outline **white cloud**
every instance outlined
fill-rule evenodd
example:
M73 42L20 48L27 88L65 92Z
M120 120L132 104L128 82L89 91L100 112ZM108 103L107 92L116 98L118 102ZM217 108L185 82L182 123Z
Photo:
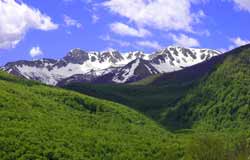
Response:
M199 41L193 38L186 36L188 35L180 34L179 36L173 35L175 34L170 34L170 36L173 40L175 42L175 46L176 45L184 47L199 47L200 45Z
M136 44L143 47L151 48L155 49L159 49L163 48L158 42L154 41L137 41Z
M222 48L218 49L216 49L222 53L224 53L228 51L228 49Z
M111 43L115 43L123 47L126 47L131 46L131 43L130 43L126 41L121 40L112 38L108 35L104 36L100 36L100 39L104 40L102 41L107 41Z
M138 30L127 25L119 22L115 22L117 23L112 23L110 26L111 29L114 33L125 36L127 35L128 36L141 37L150 36L151 34L148 30L141 28L138 29Z
M250 40L243 40L243 39L239 37L234 37L236 38L231 38L230 40L232 44L232 45L229 46L229 49L224 49L227 50L231 50L238 47L248 44L250 44Z
M112 44L117 44L123 47L130 47L140 49L142 47L157 49L159 49L164 48L156 41L138 41L134 43L132 43L125 41L117 39L112 38L108 35L104 36L100 36L100 40L101 38L104 42L105 41L109 42L112 46ZM141 47L138 47L139 46Z
M94 24L98 22L99 21L99 17L97 15L93 14L92 17L92 23L94 23Z
M64 22L66 26L80 28L82 27L82 24L77 21L78 20L73 19L70 17L66 15L64 15Z
M118 51L114 49L115 48L109 47L105 49L101 52L103 52L110 51L108 52Z
M204 12L200 11L197 13L192 13L191 8L192 3L204 2L201 0L153 0L155 1L149 0L108 0L102 4L107 8L113 13L117 14L123 17L125 17L131 21L135 22L139 26L147 26L163 30L177 30L192 31L192 25L198 22L201 17L204 16Z
M31 48L30 52L30 56L33 57L39 56L43 54L43 53L39 46L37 46L32 48Z
M6 49L15 47L22 39L25 35L29 29L36 29L45 31L57 29L58 25L52 22L50 17L46 16L48 15L43 14L38 10L31 7L30 7L22 2L17 2L14 0L0 0L0 48L4 48Z
M232 43L227 49L225 48L218 49L222 52L226 52L235 48L248 44L250 44L250 40L245 40L239 37L234 37L236 38L231 38L230 41Z
M232 38L231 41L233 44L233 45L237 47L242 46L248 44L250 44L250 41L248 40L244 40L239 37L235 37L237 38Z
M233 0L235 4L236 4L239 9L248 11L249 13L250 11L250 0Z

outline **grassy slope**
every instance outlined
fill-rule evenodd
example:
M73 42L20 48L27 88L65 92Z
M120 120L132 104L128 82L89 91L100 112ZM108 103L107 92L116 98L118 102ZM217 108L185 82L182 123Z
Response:
M177 159L176 157L180 155L179 145L173 135L160 128L158 125L144 116L124 106L104 100L100 100L76 93L59 89L49 87L33 82L21 80L0 71L0 159L8 160L19 159L27 160L32 159L51 159L55 160L60 159L104 159L144 159Z
M245 130L238 130L234 132L209 132L202 130L184 130L180 131L176 134L171 134L162 129L155 123L144 116L124 106L111 102L93 98L73 92L49 87L33 82L21 80L1 72L0 74L0 159L9 160L21 159L25 160L34 159L48 159L52 160L63 159L94 159L99 160L122 159L126 160L133 159L158 159L162 160L166 159L173 160L179 159L190 160L247 160L250 155L250 146L249 133ZM161 111L167 110L174 114L176 112L185 115L189 114L188 110L183 109L184 104L191 104L189 103L199 104L199 94L196 93L202 88L202 83L197 90L193 89L184 99L181 99L185 94L192 83L174 84L170 85L164 82L157 86L94 86L84 86L93 93L102 96L107 93L115 97L122 98L118 101L134 104L145 104L146 108L144 110L143 106L133 107L142 111L147 111L154 110L156 103ZM233 90L237 89L238 85L248 83L248 78L244 75L247 74L248 53L240 59L237 59L239 63L243 61L242 66L231 68L236 64L231 64L234 57L228 59L224 69L219 68L212 74L211 79L203 82L209 86L213 86L212 94L216 87L219 88L228 82L230 76L234 82L229 82ZM192 124L198 122L196 126L207 126L203 124L204 120L212 120L221 126L221 122L211 116L205 115L199 119L192 119ZM205 92L201 92L205 101L210 100L215 102L214 98L206 98L205 94L208 90L204 89ZM167 103L171 104L175 104L177 99L182 100L175 108L169 107ZM230 103L236 100L238 104L242 101L248 103L247 100L234 98L228 102ZM196 111L195 113L200 114L200 108L195 105L189 109ZM237 118L241 122L249 122L241 119L245 114L239 114L237 109ZM243 98L248 91L241 86L239 92L244 91L240 94ZM226 77L225 81L214 86L215 80L223 81L220 76ZM161 119L167 117L157 111L155 115L161 115ZM218 73L223 73L225 69L232 69L221 75ZM242 107L246 115L248 107ZM179 117L172 116L172 120L178 120ZM225 91L225 87L221 87L220 92ZM239 75L244 78L237 81ZM187 119L188 124L191 121Z
M185 95L185 94L192 85L193 84L183 85L172 85L170 86L166 85L162 86L144 85L139 84L133 85L110 85L94 84L96 85L90 84L81 84L72 84L65 87L65 88L96 97L110 100L126 105L139 111L147 115L157 121L160 122L173 104L176 104L179 99Z
M134 111L118 104L89 97L72 92L54 88L47 87L34 82L24 81L0 72L0 159L3 160L70 160L106 160L145 160L149 159L172 160L177 160L181 159L188 160L246 160L250 154L249 141L245 141L249 136L246 134L238 133L234 135L225 133L187 133L183 132L175 135L171 134L160 128L157 124Z
M224 55L213 58L209 61L190 67L180 71L166 74L152 76L138 82L126 85L98 85L78 83L79 84L71 84L65 87L65 88L73 90L96 97L111 100L119 103L124 104L141 112L145 114L169 128L172 128L169 124L165 119L166 115L168 114L169 110L176 105L178 101L186 95L190 89L197 86L198 82L211 73L214 68L215 64L220 63L224 59Z
M172 129L176 130L176 135L181 144L184 149L184 159L193 160L245 160L249 159L250 153L249 116L249 109L250 73L249 69L250 61L250 51L243 47L244 52L240 49L235 50L227 56L218 59L213 62L215 64L204 76L198 75L196 81L191 81L184 75L179 76L185 79L184 84L174 80L177 76L170 77L171 81L163 81L169 77L151 77L151 79L130 85L103 85L75 84L67 87L75 90L95 96L113 100L122 103L126 104L141 111L151 116L158 120L163 124ZM206 64L202 67L206 68ZM151 83L155 85L147 85Z
M152 84L155 80L162 76L162 74L156 74L158 75L153 75L148 77L136 82L131 83L128 85L140 86L144 86Z
M226 54L216 57L209 61L187 69L174 73L158 76L154 76L130 85L101 85L79 84L73 84L65 88L76 90L79 92L125 104L142 112L156 120L171 130L191 128L197 128L196 125L201 128L215 130L213 129L232 128L249 128L250 112L249 106L250 84L250 59L249 46L244 46Z
M175 106L177 102L187 94L189 90L196 86L198 84L199 80L208 75L213 68L213 64L217 63L218 58L205 63L178 72L174 72L169 74L158 75L152 76L140 81L130 84L126 85L88 84L81 83L71 84L65 87L65 88L76 91L96 97L111 100L119 103L124 104L141 112L147 115L157 121L161 123L165 126L167 126L165 119L166 115L171 108Z
M206 80L201 82L198 86L187 94L176 106L169 114L165 120L167 122L174 122L173 126L180 128L204 128L212 130L234 129L238 129L242 130L250 128L250 69L250 48L249 46L242 49L237 49L232 51L227 57L221 65L217 66L217 68Z

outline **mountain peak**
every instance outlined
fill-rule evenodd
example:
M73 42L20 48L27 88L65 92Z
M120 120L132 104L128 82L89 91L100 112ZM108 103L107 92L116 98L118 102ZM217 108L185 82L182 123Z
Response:
M98 52L95 51L89 52L84 51L78 48L72 50L62 59L57 60L47 59L43 59L35 61L21 61L9 63L5 65L4 70L8 72L16 75L25 77L29 79L38 80L44 83L55 85L61 81L70 77L72 78L81 77L80 80L86 80L98 78L98 83L102 80L112 83L127 83L139 80L148 76L160 73L167 73L175 71L200 63L218 55L217 51L206 49L194 49L170 46L162 50L157 51L151 54L146 54L142 51L138 51L123 53L114 50L110 51ZM103 75L106 78L102 78Z
M156 69L154 68L150 62L150 61L144 59L140 57L137 58L129 63L123 67L119 69L119 70L113 78L113 82L118 83L128 83L137 81L147 77L151 75L157 74L161 73Z
M78 64L82 64L84 62L89 59L88 53L78 48L74 49L73 49L62 59L68 63Z
M128 52L123 54L124 57L129 60L133 60L139 58L140 58L144 59L149 60L149 54L146 54L142 51L134 51L132 52Z
M100 59L101 57L101 62L103 62L107 60L112 63L114 64L120 62L118 61L122 61L124 59L120 53L121 52L115 51L104 51L106 52L101 52Z

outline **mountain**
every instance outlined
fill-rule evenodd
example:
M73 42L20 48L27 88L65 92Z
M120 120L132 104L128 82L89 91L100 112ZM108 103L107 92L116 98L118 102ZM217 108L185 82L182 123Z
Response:
M79 83L70 85L76 85L76 88L68 88L84 93L84 88L89 90L93 94L107 97L124 104L126 99L130 105L126 106L109 101L91 97L68 90L61 89L57 87L47 86L35 81L26 80L0 71L0 155L2 160L19 159L49 159L53 160L62 159L70 159L74 160L85 159L100 159L107 160L111 159L130 160L153 160L157 159L164 160L192 159L197 160L237 160L248 159L250 155L249 140L250 135L249 128L249 70L250 44L219 56L213 58L208 61L171 73L160 75L154 75L145 82L138 81L139 84L106 84L98 85ZM164 128L141 113L155 116L153 118L164 124ZM182 76L182 73L196 75L194 81L190 77ZM140 58L130 65L143 63ZM203 71L196 70L196 66L204 66ZM212 64L211 68L205 69L207 64ZM142 113L135 111L134 109L140 110ZM169 133L169 129L174 132Z
M145 60L140 58L141 59L137 59L129 63L123 67L119 68L117 72L112 79L113 82L120 83L127 83L137 81L147 77L151 75L159 74L160 72L156 69L153 66L150 62L150 61Z
M206 61L215 56L221 55L220 54L220 52L212 50L206 49L195 49L191 48L173 47L169 47L165 49L157 52L151 55L151 62L152 64L159 72L163 73L167 73L180 70L186 67L187 67Z
M116 51L94 52L86 52L79 49L73 49L64 57L58 60L48 59L43 59L31 61L20 61L7 63L3 68L3 70L14 75L20 76L32 80L36 80L49 85L63 85L64 83L79 82L104 83L127 83L134 82L155 74L173 72L201 62L206 61L212 57L220 55L220 52L207 49L198 49L175 47L171 46L167 48L151 54L146 54L139 51L123 53Z
M117 67L118 66L125 63L123 57L119 57L120 55L119 53L114 51L112 52L102 52L104 53L92 52L88 53L79 49L74 49L69 52L63 59L57 60L51 60L47 61L47 59L36 60L32 61L20 61L8 63L3 67L6 72L16 75L24 77L28 79L41 81L46 84L55 85L60 81L64 79L72 76L78 74L87 74L93 71L97 71L101 72L101 70L109 68L113 65Z
M125 106L115 103L90 97L85 95L61 89L45 86L36 82L21 79L0 71L0 154L2 160L17 159L49 159L53 160L60 159L69 159L73 160L84 159L119 159L123 160L132 159L143 159L147 160L162 159L179 159L181 155L178 153L183 151L179 148L177 139L169 132L160 127L154 122L143 115Z
M165 121L166 114L175 106L177 102L181 100L184 96L188 94L189 90L195 87L201 81L207 76L215 69L216 65L222 63L225 58L227 54L222 54L213 57L208 60L189 67L185 67L185 68L178 71L167 73L153 75L141 80L128 84L115 85L107 83L103 84L99 84L81 83L83 81L78 81L67 83L63 83L62 87L82 93L90 95L96 97L113 101L124 104L141 112L145 114L167 127L169 127L168 121ZM107 78L101 77L103 81ZM109 77L106 79L110 79Z
M64 86L73 83L92 83L96 84L101 83L128 83L137 81L152 75L153 75L161 73L153 67L150 62L141 58L137 58L126 65L122 67L116 68L112 67L104 70L97 71L93 71L89 73L83 74L74 75L61 81L56 85L60 86Z
M149 116L171 130L187 129L198 127L202 127L213 130L213 129L240 128L247 128L249 121L248 108L249 104L247 100L248 98L248 89L250 73L248 73L249 66L248 62L250 55L250 45L246 45L221 55L213 57L209 60L183 69L178 71L169 73L154 75L140 81L126 85L114 85L102 84L96 85L77 83L73 83L65 86L65 88L87 94L93 96L119 102L137 110Z
M214 70L203 80L194 88L188 92L188 94L181 99L175 106L166 116L165 122L172 122L171 126L173 126L178 129L179 128L206 128L212 130L235 129L241 128L243 130L249 129L250 118L250 101L249 103L250 95L250 44L233 50L225 55L222 62L216 65Z

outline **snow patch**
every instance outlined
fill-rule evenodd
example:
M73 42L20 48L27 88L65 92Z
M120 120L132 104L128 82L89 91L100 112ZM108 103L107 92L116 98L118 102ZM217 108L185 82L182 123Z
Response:
M121 80L116 76L113 78L113 82L120 83L124 83L128 81L128 79L132 77L133 76L134 76L135 69L139 66L140 60L141 59L137 59L131 66L131 68L128 68L124 70L121 70L125 73L122 74L123 79Z

